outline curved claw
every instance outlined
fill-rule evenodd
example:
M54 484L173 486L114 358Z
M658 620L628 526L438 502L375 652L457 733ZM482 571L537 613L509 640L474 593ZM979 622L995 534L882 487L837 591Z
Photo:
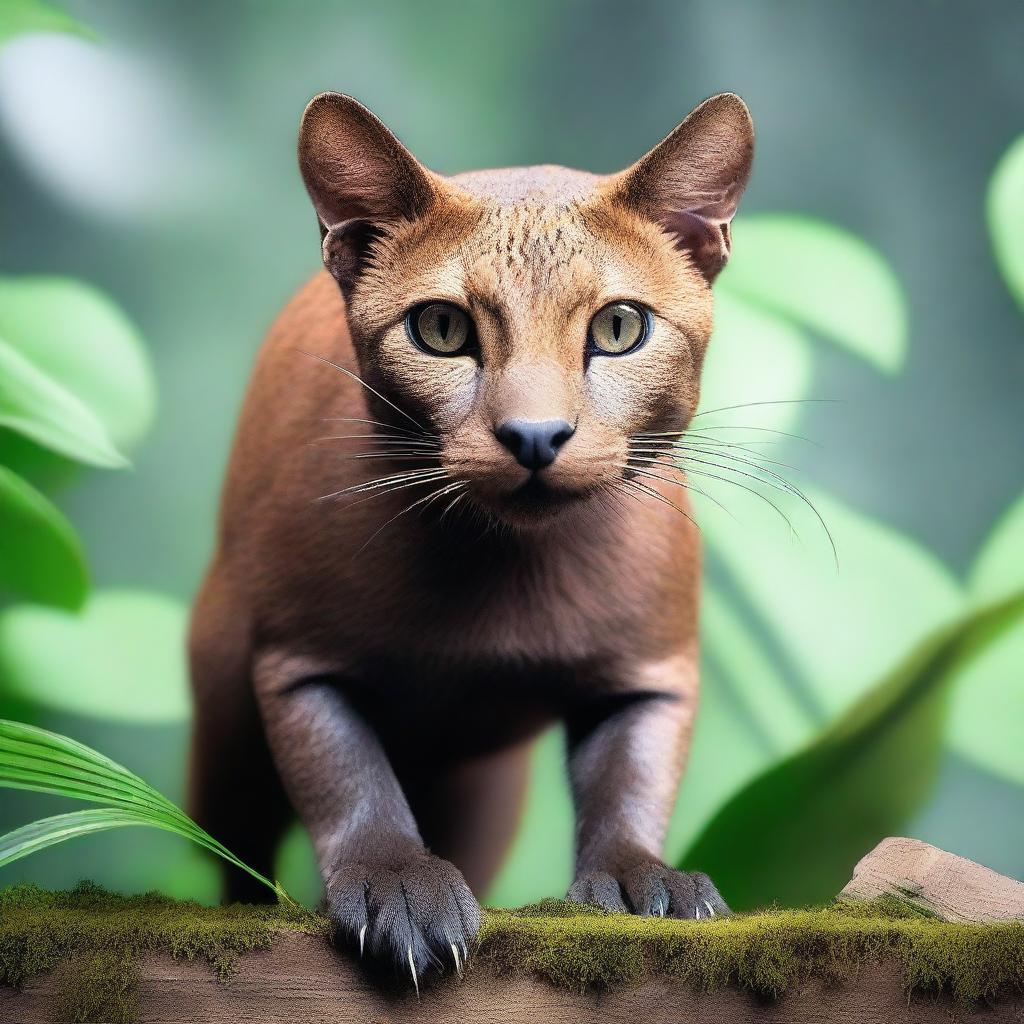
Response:
M451 942L450 944L457 973L461 976L462 972L462 966L458 949L455 943Z
M703 900L704 904L708 911L709 917L715 917L715 911L712 905L706 900Z
M365 947L365 937L367 926L363 925L359 933L359 937L360 957L363 958Z
M413 957L412 947L408 946L408 960L417 998L419 998L420 992L419 993L418 977Z

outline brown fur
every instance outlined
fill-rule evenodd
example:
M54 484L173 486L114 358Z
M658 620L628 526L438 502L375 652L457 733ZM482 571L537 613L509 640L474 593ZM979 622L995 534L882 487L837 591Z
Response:
M641 431L681 431L694 413L712 318L710 282L728 253L728 224L749 172L752 137L747 111L735 96L709 100L645 159L619 176L599 177L554 166L480 172L444 179L423 169L364 107L327 93L309 105L300 140L300 163L320 220L327 268L300 291L273 326L256 364L228 471L216 552L193 615L191 647L196 709L191 801L203 824L264 870L288 811L277 778L312 835L339 933L417 975L453 958L475 930L476 906L462 880L479 896L497 868L520 811L529 739L552 720L567 722L578 823L577 880L570 895L617 909L691 916L723 903L706 878L673 872L658 860L696 709L699 542L675 487L649 478L630 490L630 440ZM448 300L473 315L480 356L437 357L413 346L403 322L409 307L428 300ZM639 301L653 312L653 333L642 347L624 357L585 356L588 322L601 307L615 300ZM493 433L508 417L566 420L576 429L552 465L531 478ZM446 472L402 488L338 493L405 470L434 467Z

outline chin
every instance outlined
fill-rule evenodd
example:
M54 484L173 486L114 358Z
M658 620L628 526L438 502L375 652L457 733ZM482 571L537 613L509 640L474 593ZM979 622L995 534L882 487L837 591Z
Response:
M523 530L544 529L570 517L572 512L583 506L595 493L594 489L570 489L553 485L535 476L514 490L500 495L490 495L480 501L493 517L506 525Z

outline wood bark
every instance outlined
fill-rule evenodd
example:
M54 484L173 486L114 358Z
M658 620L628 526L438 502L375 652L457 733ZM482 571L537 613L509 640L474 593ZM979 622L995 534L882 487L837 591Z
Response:
M914 839L893 837L884 840L857 863L852 878L839 894L843 898L865 900L892 895L949 921L991 921L1024 919L1024 883L999 874L981 865Z
M685 984L663 977L605 992L571 993L529 976L499 976L481 965L460 984L452 983L425 991L421 998L384 994L366 979L353 962L334 953L322 938L286 934L269 950L246 954L229 980L219 983L204 963L177 961L165 954L148 955L141 963L140 1020L144 1024L295 1024L548 1024L843 1024L950 1024L973 1021L1007 1024L1024 1022L1024 1001L1014 999L987 1010L967 1011L944 999L916 998L908 1001L898 966L885 962L865 967L854 981L837 987L815 981L771 1004L732 989L696 996ZM38 978L23 991L0 990L0 1021L46 1024L54 1020L54 1001L58 977Z

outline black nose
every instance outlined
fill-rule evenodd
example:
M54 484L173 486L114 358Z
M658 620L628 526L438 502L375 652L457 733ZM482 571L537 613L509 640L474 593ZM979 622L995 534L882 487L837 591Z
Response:
M539 470L553 463L559 451L574 433L575 427L563 420L534 421L523 419L509 419L495 428L495 435L523 467L532 470Z

